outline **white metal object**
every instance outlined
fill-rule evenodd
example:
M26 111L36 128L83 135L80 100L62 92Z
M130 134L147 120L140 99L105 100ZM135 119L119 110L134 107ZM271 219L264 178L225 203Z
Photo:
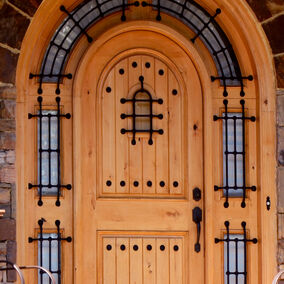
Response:
M44 268L40 266L35 266L35 265L33 266L21 266L20 269L36 269L44 271L49 277L51 279L52 283L52 284L56 284L56 281L54 277L51 273L51 272Z
M274 278L272 284L277 284L279 279L280 279L281 275L284 274L284 270L281 270Z

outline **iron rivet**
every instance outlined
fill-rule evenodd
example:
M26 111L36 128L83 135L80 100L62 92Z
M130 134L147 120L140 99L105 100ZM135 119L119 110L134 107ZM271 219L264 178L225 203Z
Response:
M150 66L151 66L149 62L146 62L145 66L146 68L150 68Z
M164 75L164 70L160 69L159 71L159 75L162 75L160 76Z
M176 181L174 181L173 184L174 187L178 187L179 183Z
M133 248L134 251L137 251L138 249L138 245L134 245Z
M112 246L111 245L107 245L106 248L109 252L112 248Z
M147 245L147 250L150 251L152 250L152 245Z
M178 93L179 92L175 89L173 89L172 92L173 95L177 95Z
M179 249L179 247L180 246L176 245L173 247L174 251L178 251Z
M161 251L164 251L165 250L165 246L163 245L161 245L160 248Z
M126 246L122 244L120 247L121 250L124 251L126 247L124 247Z
M138 181L134 181L133 185L136 187L138 187L139 186L139 182Z
M119 71L119 74L123 75L124 73L124 69L122 67Z
M150 187L152 186L152 181L147 181L147 186Z
M112 184L112 183L109 179L106 183L107 186L111 186Z
M111 87L107 87L106 90L107 93L110 93L111 91Z
M134 61L132 64L132 67L135 68L137 67L137 62Z
M120 184L120 186L124 187L125 185L125 181L121 181Z
M161 187L164 187L165 186L165 182L163 181L161 181L160 184Z

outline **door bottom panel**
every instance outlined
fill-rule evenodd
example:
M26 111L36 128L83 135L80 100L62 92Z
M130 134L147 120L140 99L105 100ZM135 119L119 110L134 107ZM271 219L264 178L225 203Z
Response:
M129 283L142 284L181 284L186 283L185 280L186 275L185 271L187 256L186 257L188 233L184 232L179 233L167 232L127 232L98 232L98 243L99 251L98 258L99 283L110 284L125 284Z

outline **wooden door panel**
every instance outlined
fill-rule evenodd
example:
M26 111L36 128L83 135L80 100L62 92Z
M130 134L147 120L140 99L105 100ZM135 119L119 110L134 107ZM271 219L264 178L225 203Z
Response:
M103 283L144 284L149 284L153 283L158 284L184 284L184 267L188 266L188 263L185 263L184 242L188 235L179 233L177 234L172 233L168 235L166 232L141 232L129 233L124 231L122 232L99 232L99 238L98 242L103 244L98 246L103 250L99 254L103 259L98 259L98 263L101 263Z
M77 246L75 250L77 254L77 263L76 282L88 281L97 283L186 284L203 283L204 254L195 252L194 247L197 237L196 225L192 220L192 210L196 205L189 194L195 186L202 188L203 174L202 155L202 132L190 132L196 122L202 130L202 111L196 111L202 107L202 95L197 73L190 59L179 46L169 41L163 43L164 37L149 36L146 32L132 32L138 47L124 51L119 38L113 38L94 52L84 69L82 86L91 92L82 93L80 105L80 114L83 124L80 132L82 141L78 153L82 153L78 162L81 170L77 180L78 192L80 199L77 222ZM138 121L141 132L132 133L134 108L143 115L144 122ZM134 101L135 96L143 99L138 102L137 110ZM152 105L152 111L144 105L150 101ZM93 169L89 167L89 162L97 164ZM96 75L98 63L101 74ZM152 124L145 118L152 117ZM122 49L118 52L114 52L118 48ZM153 131L151 144L151 128ZM89 274L84 273L89 268ZM179 65L174 64L177 59ZM160 133L154 131L162 129ZM84 253L88 257L85 261Z
M186 179L184 168L187 160L183 138L187 131L183 126L183 118L187 117L184 105L184 91L177 78L164 61L153 56L147 55L134 55L119 61L108 73L105 80L99 105L102 116L100 129L98 129L98 136L101 140L98 152L102 152L101 163L98 167L102 169L102 183L101 197L144 197L185 197L186 187L184 183ZM148 133L139 132L141 125L137 126L140 118L130 116L139 110L139 103L131 101L122 103L122 99L133 100L135 93L142 89L147 91L153 101L151 105L153 117L149 118L141 118L146 120L145 131L149 130L151 120L153 132L152 136ZM147 106L142 111L141 115L151 114ZM130 132L134 127L134 119L138 132ZM156 133L159 129L163 133ZM149 144L151 136L153 142ZM127 133L122 133L123 128ZM143 82L140 81L143 76ZM154 117L160 115L162 117Z

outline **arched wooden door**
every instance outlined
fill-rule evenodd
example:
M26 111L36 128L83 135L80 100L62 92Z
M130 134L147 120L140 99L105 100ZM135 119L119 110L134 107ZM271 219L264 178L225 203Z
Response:
M83 60L76 77L74 93L75 184L76 188L75 221L75 283L135 283L154 284L204 283L204 230L202 221L200 229L198 224L203 205L198 196L193 199L193 188L203 189L202 93L200 79L192 61L186 53L178 44L161 34L144 30L139 30L122 33L90 49Z

